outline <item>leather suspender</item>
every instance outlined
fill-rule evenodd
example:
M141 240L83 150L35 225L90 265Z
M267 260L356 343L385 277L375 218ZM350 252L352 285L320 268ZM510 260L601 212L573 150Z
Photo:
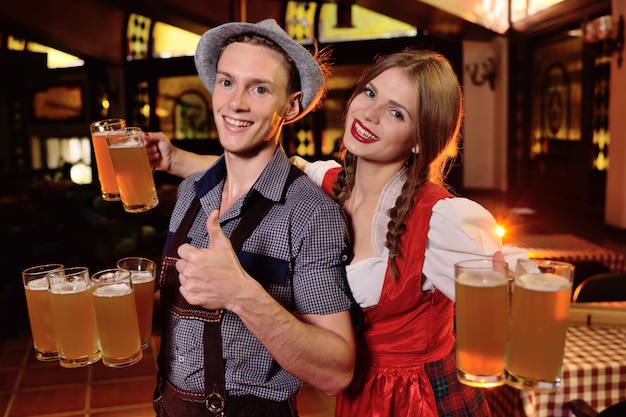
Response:
M221 322L223 310L208 310L204 312L209 319L205 319L203 340L204 346L205 405L208 411L217 416L223 416L226 403L225 370L222 351ZM231 244L236 254L247 239L274 204L272 200L266 198L256 191L252 191L251 195L242 209L243 213L240 221L230 237ZM176 250L184 241L201 207L200 202L196 195L175 234L169 246L170 250L168 254ZM304 174L301 170L292 165L284 188L285 192L296 178Z
M215 415L222 415L226 404L225 370L222 351L221 322L223 311L219 311L219 319L215 321L205 321L204 328L204 362L205 392L206 396L205 405L208 410ZM273 205L273 201L255 193L250 197L254 199L246 204L245 210L239 223L230 236L231 244L235 252L239 251L244 242L255 229L258 224Z

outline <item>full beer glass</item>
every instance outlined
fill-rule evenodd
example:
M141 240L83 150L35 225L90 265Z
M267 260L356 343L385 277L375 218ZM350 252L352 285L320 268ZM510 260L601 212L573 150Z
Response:
M112 131L107 134L107 140L124 209L128 212L144 212L154 207L159 203L155 185L146 150L141 129L137 127L129 127L118 130Z
M120 194L106 138L106 134L111 131L127 127L124 119L116 118L97 121L90 124L90 129L92 138L92 142L95 155L99 181L100 182L102 198L108 201L120 201Z
M91 283L88 268L84 267L71 267L52 272L47 275L49 283L49 292L53 323L58 351L58 358L61 366L69 368L80 367L94 363L101 359L95 322L95 315L91 292Z
M119 367L131 365L142 359L142 350L133 289L130 271L118 268L99 271L92 275L91 279L93 287L92 293L96 319L96 325L99 338L103 364L110 367Z
M514 387L542 392L553 392L559 389L569 313L574 266L568 263L548 260L528 259L518 261L515 274L511 311L505 375L506 383Z
M504 384L505 359L507 340L507 329L509 313L509 287L507 275L508 267L504 262L498 263L488 259L473 259L455 263L456 337L457 377L460 382L470 386L486 388Z
M117 267L131 271L131 279L135 296L136 307L142 344L142 348L149 348L152 331L153 314L154 300L154 289L156 270L156 264L151 259L140 257L127 257L117 261Z
M51 272L59 270L63 268L63 264L48 264L30 267L24 270L22 274L31 332L36 359L43 361L58 360L58 355L52 320L51 309L48 290L49 286L46 276Z

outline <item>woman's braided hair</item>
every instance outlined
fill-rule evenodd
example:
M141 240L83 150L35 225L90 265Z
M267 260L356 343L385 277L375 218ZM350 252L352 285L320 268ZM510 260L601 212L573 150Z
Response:
M462 94L458 79L452 67L446 58L439 54L429 50L417 49L407 49L405 51L378 58L374 64L364 71L347 103L343 118L344 124L347 111L356 95L363 93L368 83L389 68L402 68L410 79L414 81L417 102L416 133L416 142L419 152L410 154L406 162L407 178L393 208L389 212L390 218L385 245L389 251L391 276L395 279L397 275L396 260L404 255L399 250L400 238L406 230L405 219L414 205L416 196L421 186L427 182L445 186L445 179L447 175L448 160L456 158L462 118ZM342 168L333 189L338 202L342 207L353 189L357 158L345 149L342 143L341 150Z

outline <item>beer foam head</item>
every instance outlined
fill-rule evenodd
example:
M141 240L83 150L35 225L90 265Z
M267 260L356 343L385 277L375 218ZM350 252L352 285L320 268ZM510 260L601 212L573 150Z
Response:
M132 290L130 286L124 283L115 283L113 284L104 285L98 286L94 289L93 295L100 297L107 297L122 296L131 293Z
M140 141L128 141L126 142L109 143L109 148L119 149L126 148L135 148L144 147L143 143Z
M132 271L131 274L131 279L133 283L143 283L153 281L154 277L153 273L149 271Z
M515 285L521 287L531 290L538 291L558 291L571 289L571 282L566 278L555 274L547 273L529 273L527 274L523 274L516 278Z
M89 282L84 280L76 280L68 281L64 280L59 282L54 282L52 279L50 282L50 292L57 294L66 294L77 293L89 290L90 286Z
M460 283L464 285L476 287L493 287L508 284L508 278L501 273L491 270L485 270L481 271L464 271L458 275L457 280Z
M47 290L48 288L48 282L46 278L42 277L28 282L27 284L27 288L31 290Z

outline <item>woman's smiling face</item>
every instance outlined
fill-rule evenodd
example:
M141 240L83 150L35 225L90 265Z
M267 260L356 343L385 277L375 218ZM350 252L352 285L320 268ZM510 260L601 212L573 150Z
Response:
M415 87L410 81L404 70L399 68L389 68L368 83L364 90L355 96L347 112L344 136L344 146L352 153L360 158L382 162L390 162L405 161L410 155L416 144L417 93Z

